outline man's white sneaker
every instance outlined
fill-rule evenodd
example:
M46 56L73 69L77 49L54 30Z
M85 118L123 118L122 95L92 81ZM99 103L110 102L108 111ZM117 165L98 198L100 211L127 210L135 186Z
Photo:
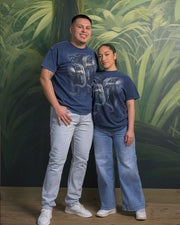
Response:
M116 212L116 208L114 208L110 210L104 210L100 209L96 214L96 216L101 217L105 217L111 214L117 213Z
M43 209L42 208L41 213L38 219L38 223L36 224L41 225L49 225L50 223L50 221L52 217L52 210L50 209Z
M141 209L141 210L136 211L136 220L146 220L147 218L145 209Z
M79 203L77 203L77 204L71 207L66 206L65 211L66 213L73 214L77 215L81 217L90 217L92 216L91 212L86 209L85 209L83 205Z

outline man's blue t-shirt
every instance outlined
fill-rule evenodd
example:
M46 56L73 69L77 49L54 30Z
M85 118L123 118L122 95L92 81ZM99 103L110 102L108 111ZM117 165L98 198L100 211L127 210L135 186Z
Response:
M97 64L95 54L95 52L87 46L82 49L76 47L68 41L64 41L56 44L51 47L44 59L41 66L53 72L54 74L52 81L55 93L59 103L64 106L65 106L70 110L75 113L82 115L86 115L92 111L92 81L97 69Z
M134 84L130 78L126 75L118 71L104 71L102 72L96 73L93 84L93 115L94 123L95 127L98 127L107 130L114 130L112 131L120 130L128 125L128 114L126 104L124 103L128 100L140 98L138 92Z

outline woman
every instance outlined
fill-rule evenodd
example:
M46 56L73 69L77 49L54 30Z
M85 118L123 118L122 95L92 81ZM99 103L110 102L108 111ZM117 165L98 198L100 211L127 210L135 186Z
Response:
M136 211L136 220L146 220L145 202L138 170L135 148L134 126L135 114L134 100L140 97L137 90L131 79L117 70L116 63L116 51L113 45L109 44L102 44L98 50L98 57L100 65L104 68L104 71L97 73L94 80L93 89L93 113L95 129L94 132L94 148L98 180L98 184L101 203L101 207L96 215L100 217L104 217L117 212L116 211L115 186L113 152L113 146L114 146L116 153L118 171L121 190L123 210L128 211Z

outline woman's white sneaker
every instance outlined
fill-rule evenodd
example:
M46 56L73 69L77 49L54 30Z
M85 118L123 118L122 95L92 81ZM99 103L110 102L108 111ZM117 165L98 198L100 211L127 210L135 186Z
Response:
M105 217L111 214L117 213L116 212L116 208L112 208L114 209L106 210L100 209L96 214L96 216L101 217Z
M52 217L52 210L50 209L43 209L42 208L41 213L38 219L38 223L36 224L41 225L49 225L50 223L50 221Z
M86 209L85 209L83 205L79 203L77 203L77 204L71 207L67 206L66 205L65 211L66 213L73 214L77 215L81 217L90 217L92 216L91 212Z
M146 220L147 218L145 209L141 209L141 210L136 211L136 220Z

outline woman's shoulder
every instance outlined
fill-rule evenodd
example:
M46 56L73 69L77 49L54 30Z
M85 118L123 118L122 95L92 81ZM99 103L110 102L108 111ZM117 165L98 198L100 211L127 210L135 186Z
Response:
M129 76L126 74L122 72L118 71L119 72L119 76L123 79L128 81L132 81L130 77L131 76Z

